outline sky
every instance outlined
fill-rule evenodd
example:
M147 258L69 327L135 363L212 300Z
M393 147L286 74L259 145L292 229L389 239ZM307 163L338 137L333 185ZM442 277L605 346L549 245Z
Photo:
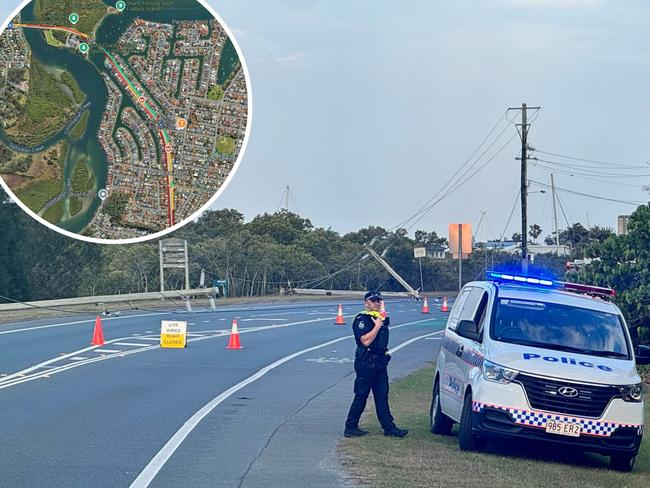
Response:
M650 67L650 3L642 0L618 0L436 0L327 2L319 0L209 0L211 4L234 33L246 59L252 83L253 112L251 137L238 171L213 208L238 208L248 220L261 213L278 211L287 184L294 198L288 209L310 219L314 225L343 233L374 224L392 229L408 218L439 191L456 172L469 177L503 146L484 168L430 209L410 230L433 230L446 237L449 222L468 222L475 228L486 212L477 238L507 237L520 230L520 210L514 206L520 183L520 142L515 125L521 114L517 111L506 112L507 107L542 106L538 112L529 111L529 144L538 150L530 154L553 163L534 161L529 165L529 179L549 185L552 170L557 188L630 202L647 202L650 196L641 186L650 184L648 123ZM559 191L558 225L565 228L567 221L615 228L617 215L631 213L636 206ZM535 183L530 183L528 221L542 226L544 236L554 229L551 191ZM471 170L463 165L495 126ZM2 1L0 15L6 17L19 1ZM572 160L546 153L599 161L592 169L587 161ZM500 134L498 139L481 158L482 150Z

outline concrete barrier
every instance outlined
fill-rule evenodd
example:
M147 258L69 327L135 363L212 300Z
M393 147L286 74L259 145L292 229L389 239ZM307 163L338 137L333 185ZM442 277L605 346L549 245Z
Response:
M105 304L125 302L150 301L155 300L187 297L196 296L208 297L216 293L215 289L211 288L203 288L201 289L179 290L160 292L136 293L102 296L93 296L72 298L53 300L47 300L26 302L8 303L0 304L0 312L7 311L26 310L38 308L61 308L69 306L86 305L90 304L98 306Z

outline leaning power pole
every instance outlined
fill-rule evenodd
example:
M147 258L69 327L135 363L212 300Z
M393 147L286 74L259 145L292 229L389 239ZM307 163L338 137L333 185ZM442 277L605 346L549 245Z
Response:
M528 146L527 139L530 123L528 123L527 112L528 109L535 110L541 109L541 107L529 107L523 102L521 108L509 108L508 111L513 110L521 110L521 124L516 124L521 140L521 183L521 222L522 226L521 237L521 262L522 272L526 273L528 269L527 234L527 188L528 184L527 177L527 158Z

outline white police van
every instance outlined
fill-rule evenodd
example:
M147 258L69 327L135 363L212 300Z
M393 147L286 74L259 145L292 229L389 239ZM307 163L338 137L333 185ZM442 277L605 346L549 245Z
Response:
M430 431L436 434L449 434L455 421L459 423L459 445L462 450L480 450L486 438L535 439L610 456L610 468L624 471L631 471L641 441L644 425L643 385L635 367L635 354L627 325L618 307L602 298L615 292L605 288L490 272L486 281L468 283L461 291L451 310L437 361L430 414ZM650 364L650 347L638 346L636 353L636 364Z

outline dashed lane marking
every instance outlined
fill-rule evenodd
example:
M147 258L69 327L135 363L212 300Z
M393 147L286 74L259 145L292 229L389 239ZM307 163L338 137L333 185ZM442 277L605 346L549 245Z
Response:
M113 345L120 346L140 347L144 347L148 346L148 344L136 343L121 342L117 342Z
M4 377L0 378L0 390L14 386L18 384L35 380L42 377L43 372L35 371L45 366L65 360L83 353L96 350L97 346L91 346L64 355L53 358ZM161 348L159 343L160 339L158 335L153 337L138 337L138 340L149 340L157 342L158 344L152 344L145 347L128 350L115 351L114 353L102 353L84 361L79 361L72 363L68 363L58 366L47 372L50 374L60 373L69 369L117 357L123 357L138 353ZM299 325L321 322L327 320L334 320L335 316L326 318L312 319L283 324L277 324L248 328L242 328L239 330L240 334L248 333L258 331L269 330ZM215 330L213 335L205 335L188 339L188 343L226 336L230 333L230 329L223 329L221 330ZM106 345L128 340L129 336L106 341Z
M94 352L110 354L117 353L125 352L123 350L119 350L103 349L95 349Z

